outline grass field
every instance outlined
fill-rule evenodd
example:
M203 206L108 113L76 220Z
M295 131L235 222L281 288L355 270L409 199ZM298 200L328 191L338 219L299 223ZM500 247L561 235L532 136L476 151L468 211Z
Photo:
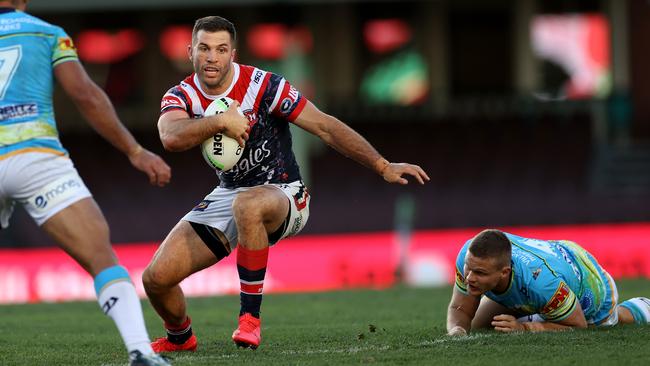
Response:
M237 349L230 339L236 321L235 316L238 306L238 296L190 299L189 308L200 344L197 353L171 354L173 365L216 365L220 364L297 365L385 364L460 365L650 365L650 327L626 326L549 334L497 334L493 332L478 333L464 338L449 338L445 336L445 316L451 288L423 289L397 287L384 291L348 291L327 293L266 295L263 308L263 343L259 350ZM0 306L0 365L126 365L126 353L112 322L101 314L96 303L77 303ZM650 281L628 280L619 282L621 298L650 295ZM162 336L162 325L147 302L143 303L151 337Z

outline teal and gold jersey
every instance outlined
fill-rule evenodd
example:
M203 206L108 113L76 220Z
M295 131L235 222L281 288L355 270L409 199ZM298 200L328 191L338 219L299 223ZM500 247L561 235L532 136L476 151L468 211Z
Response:
M509 288L503 293L486 292L485 296L502 305L523 315L538 314L547 321L560 321L570 315L579 303L589 324L597 324L609 317L616 305L616 289L611 278L597 262L594 257L578 245L569 241L547 241L527 238L505 233L512 245L512 273ZM464 244L456 260L456 277L455 288L467 295L464 273L465 258L471 239Z
M63 155L67 153L59 141L54 114L52 97L54 80L53 68L64 62L78 60L77 54L71 39L62 28L50 24L28 14L9 8L0 8L0 159L25 151L42 151Z

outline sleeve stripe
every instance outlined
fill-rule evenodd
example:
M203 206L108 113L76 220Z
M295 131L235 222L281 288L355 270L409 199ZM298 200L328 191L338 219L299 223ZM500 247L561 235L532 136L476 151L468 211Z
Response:
M307 100L301 95L299 101L297 105L287 118L288 121L293 122L300 114L306 105L307 104Z
M61 63L63 63L69 61L78 61L78 57L75 55L76 56L68 55L53 60L52 65L55 66Z
M277 92L271 105L269 108L269 112L272 113L276 107L283 92L285 87L286 81L283 77L278 87Z

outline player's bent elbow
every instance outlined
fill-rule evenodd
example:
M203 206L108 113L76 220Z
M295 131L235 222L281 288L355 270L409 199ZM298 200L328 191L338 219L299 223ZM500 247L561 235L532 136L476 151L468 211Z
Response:
M188 149L183 143L181 139L175 136L167 134L161 134L160 136L161 142L163 146L166 151L175 152L179 152L184 151Z

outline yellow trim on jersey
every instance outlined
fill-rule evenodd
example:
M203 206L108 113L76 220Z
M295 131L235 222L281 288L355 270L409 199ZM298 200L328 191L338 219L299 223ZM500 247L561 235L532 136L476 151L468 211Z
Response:
M8 38L26 36L35 36L39 37L52 38L55 36L54 34L38 32L17 32L19 33L14 33L2 35L0 35L0 39L4 39Z
M530 250L527 249L520 245L519 245L511 240L510 241L511 245L513 245L526 252L536 257L542 261L552 274L556 277L558 276L556 272L553 269L548 263L546 259Z
M596 324L597 325L604 323L608 320L609 320L612 315L614 311L616 311L617 305L618 307L616 296L617 290L610 275L606 275L607 284L610 288L610 292L612 297L611 300L611 306L609 310L608 311L608 316L604 319ZM606 301L608 299L603 298L603 301Z
M55 149L47 148L38 148L30 147L32 148L27 148L16 150L13 151L3 155L0 155L0 160L3 160L12 156L17 155L22 153L35 152L50 153L67 158L67 154L61 151Z
M38 121L33 121L31 122L25 122L6 125L0 125L0 145L10 145L36 138L49 137L58 138L58 133L55 127L47 123Z
M467 287L465 283L464 275L456 268L455 275L455 284L460 291L466 294L467 292Z

